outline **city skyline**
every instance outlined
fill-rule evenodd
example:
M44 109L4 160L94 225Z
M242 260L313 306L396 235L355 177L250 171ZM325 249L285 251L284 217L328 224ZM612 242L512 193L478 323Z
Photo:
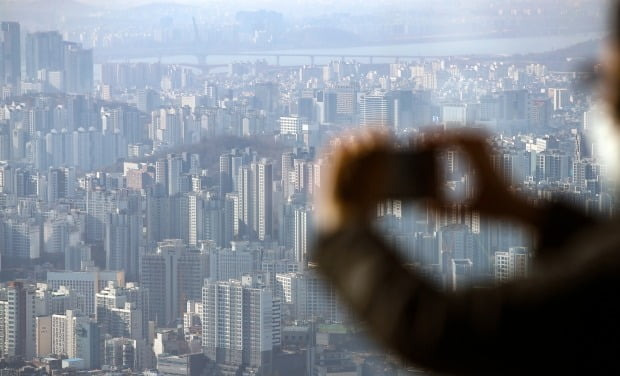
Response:
M492 166L503 181L533 206L545 200L566 202L589 216L613 219L619 210L612 150L620 149L604 124L605 110L597 93L584 85L602 47L603 17L595 6L603 1L577 2L560 11L557 0L542 2L497 1L482 14L461 9L483 9L485 2L441 2L424 8L395 14L402 1L387 1L356 9L343 1L344 14L326 2L287 2L289 9L316 6L313 14L293 14L278 1L230 5L178 0L179 7L141 0L143 14L111 10L79 16L71 13L95 1L70 2L67 17L32 26L53 4L44 5L31 19L10 20L5 12L0 23L0 358L7 370L52 370L55 375L133 373L156 375L340 375L353 376L429 374L389 357L367 338L359 323L311 262L317 236L316 201L333 164L332 147L349 142L348 134L378 127L391 133L394 148L412 149L428 130L474 129L487 131ZM449 148L438 155L442 190L462 200L440 210L396 196L376 204L376 224L387 242L399 250L408 270L414 270L443 292L490 288L533 275L536 239L531 229L481 214L467 202L478 194L477 174L460 150ZM29 13L25 4L2 2L18 17ZM136 5L111 1L107 6L120 9ZM446 36L446 25L456 29Z

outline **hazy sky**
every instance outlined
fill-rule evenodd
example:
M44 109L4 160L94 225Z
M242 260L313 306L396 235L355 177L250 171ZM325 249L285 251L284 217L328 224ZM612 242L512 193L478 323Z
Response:
M468 15L474 17L481 14L492 4L496 6L513 5L518 8L532 8L550 5L552 14L570 4L580 9L595 10L611 0L574 0L570 3L566 0L373 0L369 1L359 0L0 0L0 20L9 20L20 21L26 30L66 29L67 25L74 24L78 27L89 26L80 24L79 20L83 19L111 16L104 10L109 10L112 18L117 16L114 11L120 11L121 18L135 17L143 22L145 17L152 17L156 21L163 15L168 15L168 8L155 7L153 13L142 12L137 14L127 13L126 9L148 4L173 4L197 6L203 8L195 12L199 21L206 20L211 23L219 21L230 22L237 11L266 9L283 13L288 20L307 20L311 18L342 13L353 15L376 15L382 17L388 16L397 19L413 10L422 14L427 10L438 17L442 16L454 21L454 15ZM178 10L189 24L192 16L187 17L188 12L193 14L194 8ZM91 6L93 11L77 5L76 3Z
M208 6L216 4L221 7L235 9L256 9L260 8L271 9L289 9L293 10L297 7L310 8L321 11L330 12L342 10L352 10L371 7L392 7L397 6L411 7L414 3L429 4L428 0L375 0L366 2L357 0L104 0L72 0L77 2L100 8L128 8L147 4L164 3L171 3L201 6ZM4 7L10 8L13 5L28 3L39 2L43 1L47 4L55 3L56 6L61 6L66 0L0 0L0 10ZM443 3L450 3L452 7L456 4L465 4L481 0L432 0L432 4Z
M451 8L464 6L469 7L471 3L489 0L375 0L371 1L355 0L0 0L0 19L19 20L25 23L31 9L33 15L38 14L44 19L36 18L36 22L47 26L52 25L55 20L46 19L52 11L58 19L61 13L76 15L72 10L77 10L72 6L78 3L87 5L97 10L122 10L148 4L169 4L190 5L205 8L213 8L221 12L228 12L233 13L240 10L255 10L264 9L278 11L290 17L303 16L313 16L341 12L353 14L368 13L374 13L378 10L390 10L397 11L404 8L438 6L442 6L449 2Z
M173 3L203 6L207 6L211 3L226 3L240 7L267 7L271 6L275 7L288 6L292 4L300 4L307 5L314 4L318 6L327 5L334 7L341 5L346 6L350 6L357 3L359 6L359 1L347 0L290 0L286 1L282 0L236 0L232 1L218 0L132 0L128 1L118 0L108 0L104 2L100 0L75 0L85 4L103 6L104 4L127 7L153 3ZM371 3L378 4L395 4L399 3L404 4L416 1L398 0L376 0ZM433 0L436 2L441 0Z
M484 7L494 4L516 3L526 7L536 7L550 3L560 7L565 5L564 0L436 0L373 0L369 1L359 0L0 0L0 11L10 12L11 8L22 8L34 3L57 8L62 8L63 4L69 4L76 2L99 8L116 9L129 8L147 4L164 3L173 3L199 6L203 7L216 6L221 9L239 10L266 9L297 13L307 12L320 14L345 11L352 13L366 9L395 9L429 7L451 9L465 9L474 7L478 4ZM577 3L586 4L607 4L610 0L577 0Z

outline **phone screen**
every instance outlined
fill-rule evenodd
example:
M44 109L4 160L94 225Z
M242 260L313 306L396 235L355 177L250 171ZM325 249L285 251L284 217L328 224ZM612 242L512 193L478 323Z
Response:
M416 198L427 197L432 194L434 189L436 189L437 175L437 166L436 153L429 151L398 151L391 154L385 167L389 171L387 181L383 183L386 198Z

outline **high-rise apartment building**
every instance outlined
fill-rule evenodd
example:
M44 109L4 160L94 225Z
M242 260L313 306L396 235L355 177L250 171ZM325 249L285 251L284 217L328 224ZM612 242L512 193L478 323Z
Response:
M160 186L161 192L167 192L168 186L168 166L167 159L162 159L157 160L155 164L155 183Z
M12 217L4 220L2 224L5 236L0 242L0 247L2 247L2 254L6 257L11 257L15 259L36 259L40 257L41 251L41 246L40 241L42 233L41 228L41 224L37 222L34 218L28 218Z
M156 91L152 89L147 88L145 89L139 89L137 92L137 106L138 110L144 113L149 114L159 105L160 100L159 95Z
M530 129L534 131L537 130L546 128L550 124L553 108L552 109L553 104L549 98L544 99L538 98L534 98L530 100L528 111L528 118Z
M293 161L295 157L295 152L283 152L281 158L281 181L283 196L284 199L288 199L289 196L294 193L294 182L292 178L293 166L294 168Z
M14 89L18 89L21 81L21 49L20 24L16 22L0 22L0 86L5 85L11 85ZM15 90L15 94L18 94L17 90Z
M337 103L338 97L337 93L329 91L322 91L317 93L317 102L318 108L320 112L320 117L321 123L328 124L334 123L338 120L337 113L338 108Z
M42 357L47 356L53 354L52 349L52 316L36 316L35 319L36 332L35 337L35 356Z
M499 283L507 282L516 279L521 279L527 277L529 273L530 263L530 257L527 248L523 247L511 247L508 252L495 252L495 259L494 269L495 273L495 281Z
M202 213L202 236L201 240L209 240L214 242L219 246L223 247L227 246L224 236L224 218L225 212L222 206L226 203L226 201L222 202L214 199L210 199L206 200L203 200Z
M255 199L255 229L258 239L263 241L267 240L271 240L273 233L272 229L273 225L273 210L272 206L273 184L273 166L271 161L263 158L260 162L253 164L255 177L254 195Z
M568 89L564 88L549 88L547 92L548 92L548 96L551 100L552 103L553 111L564 110L570 105L571 99Z
M6 290L7 301L4 314L4 333L3 352L6 357L20 357L26 360L30 360L35 354L36 332L35 309L35 291L34 287L25 285L21 282L8 282Z
M248 367L254 370L259 375L269 375L271 371L273 348L279 346L280 319L279 314L280 301L272 295L272 291L245 278L241 281L236 280L213 282L206 282L203 291L202 344L206 355L214 362L241 367Z
M386 127L390 128L394 126L394 114L392 98L385 91L362 96L359 101L359 120L361 126Z
M139 361L138 363L139 356L138 341L133 339L120 337L121 338L111 338L105 340L104 355L103 363L106 369L112 371L135 370L139 369Z
M247 235L250 239L271 240L273 235L273 203L272 199L273 191L273 165L270 159L261 159L260 161L254 162L249 166L244 166L240 168L240 201L238 206L240 223L240 233Z
M115 194L97 187L86 190L86 227L85 240L88 242L104 242L106 216L117 206Z
M499 119L505 124L516 124L524 126L527 125L528 118L529 98L529 92L526 90L510 90L501 92L499 104Z
M181 176L183 172L183 160L181 156L172 154L167 156L167 163L168 167L167 170L168 195L173 196L182 192L181 185Z
M399 90L393 92L392 96L393 98L394 120L394 128L399 131L414 128L414 112L413 108L414 94L411 90Z
M97 322L100 324L102 333L117 337L131 338L137 340L143 340L147 338L148 332L149 309L148 304L148 292L144 289L129 282L125 288L121 287L117 287L111 282L107 287L96 294L96 306Z
M83 303L84 298L78 293L63 286L55 290L51 289L47 284L39 283L37 285L35 301L36 316L50 316L54 314L63 314L67 310L77 310Z
M242 275L253 272L254 266L254 258L251 252L240 250L223 249L217 248L218 249L209 250L207 253L209 269L209 279L213 281L226 281L230 279L240 279Z
M155 321L159 325L167 325L182 317L187 300L199 300L201 296L201 289L204 279L207 275L206 255L197 250L190 249L179 239L160 241L156 253L142 255L140 282L141 287L148 290L150 319Z
M204 210L203 197L199 194L195 192L191 192L184 197L184 203L181 209L181 215L187 217L187 228L183 232L187 234L187 242L189 245L196 246L200 240L204 240Z
M450 290L456 291L467 287L471 284L472 280L473 272L473 264L471 260L467 259L452 259L451 263L450 278L451 285Z
M127 280L137 281L139 278L139 261L140 243L142 231L142 220L141 215L118 209L106 215L104 229L104 248L106 256L106 266L108 270L124 270Z
M64 88L68 93L81 94L90 94L93 89L94 72L93 51L81 48L83 47L76 43L65 42L64 45Z
M50 168L48 172L48 176L47 197L48 202L52 203L57 201L62 198L66 198L67 192L68 177L66 173L65 175L65 170L60 168Z
M440 248L441 256L440 262L445 273L451 273L451 259L469 259L473 262L473 266L476 271L483 272L488 264L487 256L483 253L484 249L481 245L479 235L473 232L469 226L465 224L453 223L442 227L438 233L438 239Z
M234 173L232 160L233 156L229 153L225 153L220 156L219 163L219 199L223 200L226 194L233 191L233 175Z
M296 116L284 116L279 118L280 132L281 135L301 135L303 128L303 124L308 120L302 117Z
M311 320L320 318L334 322L342 322L345 317L339 305L334 289L330 286L319 276L314 272L310 270L302 272L276 273L276 279L275 290L276 294L281 300L283 304L288 305L289 311L293 317L299 320Z
M65 314L58 314L52 315L51 322L52 354L63 356L70 358L78 358L82 360L81 364L83 369L94 369L100 367L100 334L99 327L95 321L87 316L78 311L67 310Z
M268 112L273 112L278 108L279 104L279 91L277 83L269 82L264 83L260 83L256 84L255 89L255 107L258 109L264 110Z
M149 249L155 249L158 242L172 237L171 224L172 219L171 198L164 193L162 188L159 190L157 186L148 190L146 196L146 241Z
M51 289L58 290L60 286L64 286L74 291L83 297L83 300L79 300L78 310L87 315L96 315L96 294L108 285L108 282L112 282L121 287L125 285L124 273L120 271L96 271L74 272L64 271L66 272L47 272L47 283Z
M256 197L255 196L255 191L254 170L248 166L243 166L240 170L240 205L239 209L240 227L239 234L247 235L251 238L255 236L255 223L254 218Z
M8 299L0 300L0 340L3 345L0 345L0 356L5 357L7 356L7 349L5 344L7 340L7 325L8 303ZM36 334L35 337L36 339ZM36 353L36 348L35 351Z
M294 249L295 261L302 265L306 263L308 259L308 253L311 247L312 235L314 230L313 225L313 210L309 207L299 207L294 209Z
M62 71L64 58L63 49L63 42L62 35L57 31L48 31L46 32L38 32L26 34L26 52L25 56L26 68L26 75L28 79L33 80L39 79L42 70L49 71Z

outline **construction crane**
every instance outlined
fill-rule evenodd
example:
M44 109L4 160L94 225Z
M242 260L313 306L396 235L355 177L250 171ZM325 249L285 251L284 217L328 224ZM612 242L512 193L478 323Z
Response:
M192 17L193 24L195 36L195 40L196 46L198 52L196 55L198 62L199 65L205 65L206 63L206 54L200 50L202 50L202 43L199 32L197 24L195 17Z
M200 43L201 41L197 24L195 17L192 17L193 24L195 36L195 42Z

